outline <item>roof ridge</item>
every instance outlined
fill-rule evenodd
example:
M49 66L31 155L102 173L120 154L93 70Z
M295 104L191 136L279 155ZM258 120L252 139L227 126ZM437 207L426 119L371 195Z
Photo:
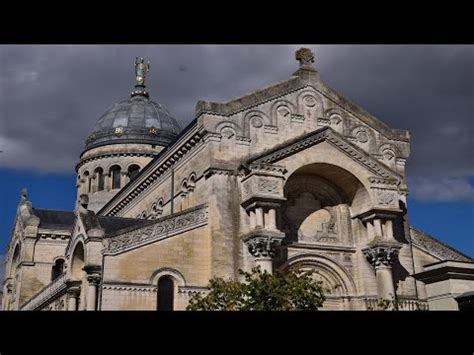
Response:
M73 213L76 211L72 210L57 209L47 208L42 208L32 207L33 210L42 210L49 211L64 212L68 212Z
M472 257L452 247L440 240L436 238L430 234L418 228L411 225L410 224L410 229L423 235L424 236L429 238L441 245L471 260L474 260Z

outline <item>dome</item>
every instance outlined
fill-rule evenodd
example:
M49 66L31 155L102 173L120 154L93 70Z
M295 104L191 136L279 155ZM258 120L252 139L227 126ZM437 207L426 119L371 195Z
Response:
M93 131L86 141L85 151L86 150L106 145L121 143L138 143L165 146L169 145L181 130L180 126L170 113L164 106L149 99L148 93L144 90L144 86L137 86L130 99L119 102L115 104L99 118L94 127Z

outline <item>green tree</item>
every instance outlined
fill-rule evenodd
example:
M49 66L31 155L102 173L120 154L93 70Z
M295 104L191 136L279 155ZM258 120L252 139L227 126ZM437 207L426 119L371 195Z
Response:
M208 286L209 291L206 295L198 294L193 295L186 310L223 311L278 311L301 310L316 310L321 307L325 299L324 292L326 292L320 281L315 281L312 276L315 271L308 271L290 270L285 272L277 271L271 274L256 267L250 272L238 271L244 278L244 282L230 280L226 281L221 278L211 279Z

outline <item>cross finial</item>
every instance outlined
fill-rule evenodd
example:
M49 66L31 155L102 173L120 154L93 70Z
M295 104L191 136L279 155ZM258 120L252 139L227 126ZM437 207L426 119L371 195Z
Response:
M314 63L315 57L314 58L314 53L308 48L299 48L295 53L295 59L299 61L300 63L300 67L312 67L312 63Z

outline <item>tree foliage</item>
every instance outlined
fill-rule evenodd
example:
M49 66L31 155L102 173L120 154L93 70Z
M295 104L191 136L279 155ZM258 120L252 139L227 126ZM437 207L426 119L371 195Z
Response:
M321 307L325 299L324 292L326 292L321 282L314 280L312 271L289 270L284 272L278 271L271 274L256 267L250 272L239 270L240 275L244 277L244 282L215 278L210 280L208 287L210 291L206 295L198 294L193 295L186 310L223 311L278 311L301 310L316 310Z

